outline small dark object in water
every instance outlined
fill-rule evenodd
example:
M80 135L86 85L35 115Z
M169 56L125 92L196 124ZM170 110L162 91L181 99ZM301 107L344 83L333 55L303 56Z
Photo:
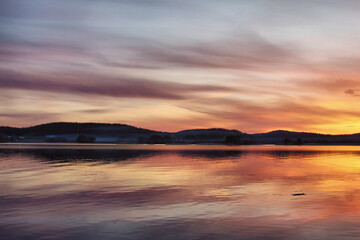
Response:
M292 194L292 196L298 196L307 195L304 193L294 193L296 194Z

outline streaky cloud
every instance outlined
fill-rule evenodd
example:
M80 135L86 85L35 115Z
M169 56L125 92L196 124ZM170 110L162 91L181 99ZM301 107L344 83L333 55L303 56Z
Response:
M58 92L72 94L91 94L107 96L119 98L142 98L165 99L174 100L185 99L187 94L203 92L230 91L234 91L234 89L222 86L194 84L187 84L135 78L125 76L113 77L101 75L96 75L73 73L68 74L57 73L37 74L13 72L14 71L0 71L0 88L5 89L16 89L40 91L51 92Z

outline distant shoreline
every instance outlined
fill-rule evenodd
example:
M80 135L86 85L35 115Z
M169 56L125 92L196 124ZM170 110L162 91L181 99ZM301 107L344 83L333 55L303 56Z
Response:
M24 128L0 127L0 142L17 143L81 143L112 144L148 144L187 145L191 144L212 145L261 145L265 144L288 145L322 145L326 146L345 145L355 146L360 144L360 134L342 135L334 135L303 132L295 132L283 130L278 130L265 133L251 134L232 129L215 128L205 129L193 129L176 132L162 132L140 128L124 124L90 123L80 123L56 122Z
M360 145L338 144L327 145L323 144L291 145L269 144L239 145L209 144L138 144L128 143L130 144L123 143L119 144L99 143L0 143L0 149L48 149L81 150L91 149L98 150L137 150L160 151L210 151L302 151L306 152L311 151L360 151Z

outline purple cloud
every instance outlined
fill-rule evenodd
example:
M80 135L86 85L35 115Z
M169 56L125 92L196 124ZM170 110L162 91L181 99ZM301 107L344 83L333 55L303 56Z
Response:
M187 94L203 92L224 91L235 91L226 87L210 85L190 84L186 84L160 81L127 77L112 77L96 75L72 73L68 75L59 73L43 74L18 73L9 71L2 71L0 75L0 88L5 89L15 89L30 90L50 92L57 92L73 94L91 94L115 97L120 98L142 98L165 99L185 99Z

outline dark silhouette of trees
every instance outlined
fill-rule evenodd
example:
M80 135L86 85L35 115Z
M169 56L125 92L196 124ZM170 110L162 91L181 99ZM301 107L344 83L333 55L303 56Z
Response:
M294 140L293 142L292 140L288 138L284 138L283 143L285 145L290 145L288 144L295 145L300 145L304 144L304 140L303 142L302 137L301 139L300 137L296 139L296 141Z
M230 135L226 136L226 137L224 141L224 144L232 144L237 145L241 144L241 137L239 136L233 135Z
M285 138L283 141L284 145L289 145L291 142L292 141L288 138Z
M137 139L137 143L141 143L139 144L144 143L145 143L144 138L143 136L139 136Z
M48 138L47 137L46 142L52 143L65 142L70 142L64 137L50 137L52 138Z
M4 134L0 134L0 142L8 142L9 140L8 136L7 136Z
M50 123L38 125L30 127L21 128L5 127L0 127L0 133L10 136L12 135L19 136L23 136L27 135L34 136L57 135L66 134L77 134L82 135L89 134L89 135L106 132L107 134L118 135L118 133L125 134L144 134L153 133L154 131L146 129L139 128L132 126L124 124L93 123L87 123L65 122L56 122L54 123Z
M232 144L236 145L241 144L279 144L290 145L313 144L355 144L360 145L360 133L346 135L335 135L306 132L295 132L282 130L278 130L266 133L248 134L235 130L231 130L218 128L208 129L193 129L172 133L155 131L134 127L129 125L121 124L93 123L77 123L57 122L22 128L10 127L0 127L0 142L29 142L36 141L59 142L74 141L74 139L68 136L79 136L75 141L80 143L88 143L95 142L95 137L99 137L98 142L104 139L103 141L123 142L132 143L136 142L141 143L152 143L156 144L171 143L202 144L200 143Z
M94 143L96 139L95 137L91 136L79 135L76 140L77 143Z
M170 135L160 135L154 134L153 136L152 134L148 140L148 143L153 144L160 144L171 143L172 141L172 139Z

